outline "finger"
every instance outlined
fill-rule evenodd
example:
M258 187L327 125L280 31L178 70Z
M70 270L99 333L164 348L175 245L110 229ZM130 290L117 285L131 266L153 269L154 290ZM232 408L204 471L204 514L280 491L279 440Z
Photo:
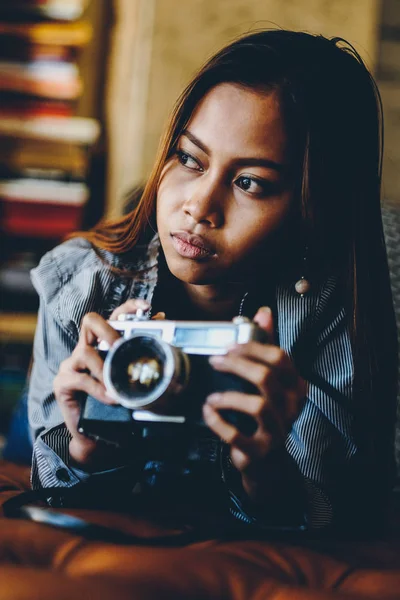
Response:
M116 320L120 314L135 314L139 308L140 309L146 311L150 308L150 304L146 300L140 299L130 299L115 309L110 316L110 320Z
M232 464L241 472L245 472L251 464L252 460L250 456L238 448L234 447L231 447L230 453Z
M224 355L215 355L209 358L210 364L218 371L231 373L247 381L255 386L260 391L262 395L272 395L278 388L278 383L274 369L266 364L256 362L241 355L230 352Z
M257 419L262 415L266 408L266 401L260 396L231 391L221 393L214 393L208 396L206 400L207 404L218 410L221 409L231 409L240 411L250 415Z
M260 363L265 363L281 372L292 372L296 373L293 363L285 351L276 345L259 343L259 342L252 341L244 344L236 344L230 347L228 354L241 355Z
M104 386L89 375L85 373L72 372L61 376L57 376L54 381L54 386L53 388L55 396L60 406L65 405L79 405L77 393L83 392L108 405L116 404L116 401L108 395Z
M259 426L259 431L266 432L275 439L281 440L286 438L288 428L287 423L288 422L284 402L281 402L279 407L268 399L260 396L244 394L239 392L227 391L229 392L215 393L207 397L206 403L217 410L226 409L236 410L250 415L255 419Z
M111 346L120 336L118 332L104 319L97 313L92 312L85 315L82 320L81 330L78 345L94 345L100 340L104 340Z
M265 331L267 332L270 343L274 342L275 335L274 326L274 321L272 311L270 307L264 306L259 308L253 320Z
M159 312L151 318L153 319L151 320L165 320L166 316L165 312Z
M71 371L82 372L89 371L92 377L104 384L103 377L103 372L104 362L97 350L90 346L85 346L77 346L70 358L66 362L67 364L61 366L61 371Z
M237 344L229 349L228 355L234 355L243 356L261 364L266 364L274 369L278 382L285 388L298 388L300 377L293 363L285 351L278 346L262 344L258 342L249 342L245 344Z
M237 448L244 452L249 457L259 457L264 454L269 443L268 436L255 436L249 437L242 434L232 425L226 422L214 408L206 403L203 406L203 418L207 426L224 441L233 447Z
M207 426L223 440L229 444L235 443L238 438L242 436L236 427L224 420L217 410L213 408L209 403L205 403L202 410L204 420Z

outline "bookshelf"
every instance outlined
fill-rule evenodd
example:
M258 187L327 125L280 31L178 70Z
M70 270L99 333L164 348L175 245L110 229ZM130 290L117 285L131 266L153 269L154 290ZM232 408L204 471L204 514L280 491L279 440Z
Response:
M0 343L5 345L11 342L17 344L17 343L26 344L31 344L35 331L37 319L36 313L20 312L22 313L2 312L0 315Z
M85 64L84 54L89 51L93 59L93 14L96 27L100 25L98 8L105 1L72 0L0 0L0 221L2 250L0 264L0 338L3 355L5 342L32 344L38 301L30 282L29 273L45 252L64 239L67 234L82 227L91 191L89 182L92 157L98 143L101 131L99 120L92 115L94 102L93 81L87 82L88 69L82 77L80 63ZM87 93L92 97L92 106L86 105L86 114L82 114L83 99Z
M93 160L103 149L101 145L101 103L104 61L106 43L105 0L0 0L0 227L1 243L0 266L0 413L2 417L0 436L7 426L7 416L24 385L31 355L37 316L38 300L30 280L30 271L39 261L42 255L60 242L71 232L84 226L91 195L91 183L93 179Z

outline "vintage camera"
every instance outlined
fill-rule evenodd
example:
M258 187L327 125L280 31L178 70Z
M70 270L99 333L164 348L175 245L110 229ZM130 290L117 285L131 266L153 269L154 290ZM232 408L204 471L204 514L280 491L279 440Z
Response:
M104 342L99 343L98 350L104 358L104 380L107 391L117 400L119 406L107 406L89 396L83 404L78 430L92 438L118 444L126 441L139 424L172 425L188 424L198 426L204 425L201 408L206 398L211 392L233 390L249 393L257 393L254 387L244 380L232 374L216 371L209 363L209 356L226 353L230 345L254 340L264 343L268 342L266 332L245 317L236 317L230 322L208 322L149 320L141 310L135 315L121 315L118 321L109 321L110 325L121 333L121 337L111 348ZM256 427L255 420L247 414L230 410L220 410L222 417L236 426L246 435L251 435Z

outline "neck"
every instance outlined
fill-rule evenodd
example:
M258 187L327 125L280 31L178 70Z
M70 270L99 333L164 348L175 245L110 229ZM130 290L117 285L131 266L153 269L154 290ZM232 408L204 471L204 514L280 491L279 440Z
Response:
M239 314L241 303L246 291L245 286L237 284L228 285L223 288L211 285L203 285L183 284L184 291L194 319L229 320Z

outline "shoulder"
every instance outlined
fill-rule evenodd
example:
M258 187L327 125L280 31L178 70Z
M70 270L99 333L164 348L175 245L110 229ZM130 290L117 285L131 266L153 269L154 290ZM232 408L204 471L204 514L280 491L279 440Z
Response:
M155 286L157 275L157 266L159 243L157 234L147 243L137 245L126 255L117 255L107 251L95 249L89 241L83 238L75 238L58 246L43 256L38 266L31 271L32 282L39 295L42 307L47 310L60 326L75 338L78 336L81 322L84 315L89 312L96 312L107 318L112 310L124 302L129 296L147 298Z
M34 285L39 294L47 301L51 301L53 295L58 293L61 287L67 284L71 279L80 278L89 271L97 271L107 267L106 263L102 261L90 243L85 238L76 238L61 244L44 255L40 261L38 266L31 271L31 277Z
M31 279L43 305L49 310L60 325L68 329L72 327L76 336L76 329L85 313L93 311L100 312L105 305L108 291L112 281L117 277L110 267L115 262L109 253L102 259L89 242L83 238L75 238L58 246L43 256L38 266L31 271Z

